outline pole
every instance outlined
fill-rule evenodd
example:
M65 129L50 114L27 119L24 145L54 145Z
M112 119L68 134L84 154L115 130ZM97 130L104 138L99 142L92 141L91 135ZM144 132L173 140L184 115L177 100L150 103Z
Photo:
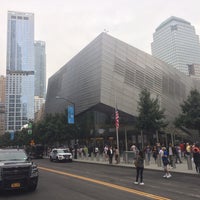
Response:
M118 151L119 149L119 141L118 132L118 128L116 126L116 133L117 145Z
M127 136L127 131L125 126L125 150L128 151Z
M116 93L115 96L115 121L116 133L117 147L117 148L119 152L119 157L120 159L120 155L119 142L119 138L118 134L119 124L119 114L117 108L117 104ZM116 115L117 113L117 117Z
M143 130L141 130L141 138L142 150L144 147L143 134Z

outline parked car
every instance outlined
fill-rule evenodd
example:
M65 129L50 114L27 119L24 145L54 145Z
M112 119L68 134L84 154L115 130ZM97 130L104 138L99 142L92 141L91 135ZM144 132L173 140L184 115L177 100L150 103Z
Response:
M50 155L50 161L57 161L55 162L64 161L68 161L72 162L72 155L69 151L68 149L59 148L55 148L51 150Z
M0 190L10 190L23 189L27 189L31 191L34 191L37 187L39 174L38 169L36 164L32 162L23 149L0 149Z

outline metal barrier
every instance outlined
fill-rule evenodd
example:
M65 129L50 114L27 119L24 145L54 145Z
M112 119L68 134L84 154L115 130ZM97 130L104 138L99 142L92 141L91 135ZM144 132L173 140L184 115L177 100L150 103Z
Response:
M147 153L145 153L145 165L150 165L149 158Z
M123 154L123 162L126 163L130 163L128 164L132 163L133 163L133 162L136 157L136 153L132 151L124 151Z
M188 170L192 170L193 168L192 169L192 164L191 155L186 155L187 162Z
M162 166L162 161L161 154L158 154L156 162L157 162L157 166L160 167Z

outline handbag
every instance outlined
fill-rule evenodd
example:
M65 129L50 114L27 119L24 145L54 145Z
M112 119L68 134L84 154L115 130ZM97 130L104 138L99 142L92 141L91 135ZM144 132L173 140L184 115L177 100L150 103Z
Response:
M136 168L138 165L138 161L136 160L134 160L134 164Z

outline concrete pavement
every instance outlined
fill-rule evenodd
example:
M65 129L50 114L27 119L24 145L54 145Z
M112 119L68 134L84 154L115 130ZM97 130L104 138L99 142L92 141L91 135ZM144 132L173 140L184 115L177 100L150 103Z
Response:
M172 168L170 168L170 172L184 173L193 174L197 174L194 163L192 162L189 163L186 158L182 158L182 163L178 164L174 164L176 165ZM77 159L73 159L73 161L78 162L95 163L97 164L110 165L108 159L101 155L97 155L96 158L93 154L91 157L86 157L82 155L81 156L77 156ZM145 169L158 170L164 171L163 170L163 166L162 168L161 162L155 163L152 157L149 163L145 160ZM134 168L134 166L133 161L129 162L125 162L125 160L122 156L120 159L120 163L116 164L116 163L113 157L113 166L117 166L130 167Z

